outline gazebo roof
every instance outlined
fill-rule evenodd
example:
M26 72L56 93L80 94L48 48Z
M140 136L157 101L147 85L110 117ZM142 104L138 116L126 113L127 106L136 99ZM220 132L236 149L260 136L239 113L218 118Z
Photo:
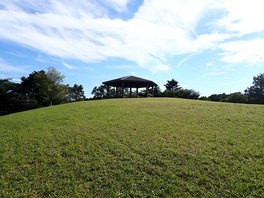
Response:
M138 88L147 87L156 86L158 85L154 82L150 80L145 79L134 76L127 76L123 77L107 81L106 81L102 83L108 86L119 87L125 87Z

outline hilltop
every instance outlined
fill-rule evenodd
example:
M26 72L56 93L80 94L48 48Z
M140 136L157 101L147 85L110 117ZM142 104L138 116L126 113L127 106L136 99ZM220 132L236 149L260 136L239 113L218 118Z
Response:
M137 99L113 99L78 102L32 110L0 117L0 197L16 197L20 196L37 197L78 197L144 197L148 196L155 197L173 196L180 197L194 196L205 197L260 197L263 193L263 177L264 139L263 135L264 123L264 106L258 105L235 104L170 98L141 98Z

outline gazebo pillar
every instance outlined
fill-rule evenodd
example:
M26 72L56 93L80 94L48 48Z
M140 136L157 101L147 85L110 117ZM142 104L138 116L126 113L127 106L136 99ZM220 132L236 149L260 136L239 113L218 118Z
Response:
M130 99L132 96L132 87L130 87Z
M115 95L117 98L118 94L118 87L115 87Z
M136 88L136 97L138 97L138 88Z
M149 91L148 93L149 89L149 85L147 85L146 90L146 97L148 97Z
M107 86L107 97L109 97L109 90L110 86L108 84Z
M124 99L124 83L122 81L122 96Z

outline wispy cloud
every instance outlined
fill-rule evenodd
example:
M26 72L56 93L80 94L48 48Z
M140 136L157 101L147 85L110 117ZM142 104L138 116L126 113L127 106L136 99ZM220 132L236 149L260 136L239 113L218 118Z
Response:
M210 61L206 63L206 69L207 75L212 76L217 76L222 75L226 73L227 69L223 68L223 66L219 66L217 62L215 61Z
M62 64L67 68L70 69L78 70L79 68L75 66L65 63Z
M12 1L4 0L0 2L1 8L0 13L0 38L21 44L41 51L46 54L65 59L76 59L86 62L98 62L113 58L119 58L131 61L146 69L153 71L168 71L172 68L167 65L166 57L187 54L187 59L180 62L178 66L188 59L188 54L199 53L212 48L221 48L224 52L222 62L239 62L242 55L247 58L241 59L250 63L257 61L263 61L263 54L259 53L255 54L254 46L258 46L263 52L263 40L230 42L231 38L238 38L244 35L258 31L264 30L264 15L260 0L243 1L235 0L223 0L219 1L201 0L197 1L189 0L184 1L180 0L169 1L149 0L144 2L132 19L126 21L121 19L111 19L108 15L108 8L110 7L118 12L126 12L132 0L106 0L94 1L44 0L35 1L17 0ZM199 34L199 23L205 15L219 9L226 13L216 21L213 16L207 16L207 21L204 21L212 31ZM243 52L239 48L247 44L252 45L250 49L245 47ZM70 69L74 69L73 65L63 64ZM251 55L244 56L245 52ZM229 39L229 43L225 42Z
M166 72L171 70L173 68L169 65L161 64L160 65L156 65L153 70L153 72Z
M188 60L195 55L196 55L196 53L192 53L188 55L178 62L177 67L178 68L184 63Z
M130 69L136 66L132 65L116 65L114 66L105 66L105 68L110 69L122 70L126 69Z
M224 53L222 53L223 58L220 60L227 63L239 63L244 62L248 64L251 64L264 63L264 39L255 39L253 40L239 41L229 42L222 44L219 46L223 51L224 49Z
M6 73L11 72L21 73L26 72L26 69L24 68L20 68L10 65L7 63L0 57L0 72Z

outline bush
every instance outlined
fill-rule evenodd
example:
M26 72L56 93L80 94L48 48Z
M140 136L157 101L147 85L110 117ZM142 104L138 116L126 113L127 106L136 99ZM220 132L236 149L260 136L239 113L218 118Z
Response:
M193 99L198 99L200 95L200 93L192 89L181 89L176 92L176 96L180 98Z
M247 103L248 101L248 97L244 94L243 94L240 92L234 92L236 93L231 93L231 94L227 96L226 100L227 102L240 103Z

